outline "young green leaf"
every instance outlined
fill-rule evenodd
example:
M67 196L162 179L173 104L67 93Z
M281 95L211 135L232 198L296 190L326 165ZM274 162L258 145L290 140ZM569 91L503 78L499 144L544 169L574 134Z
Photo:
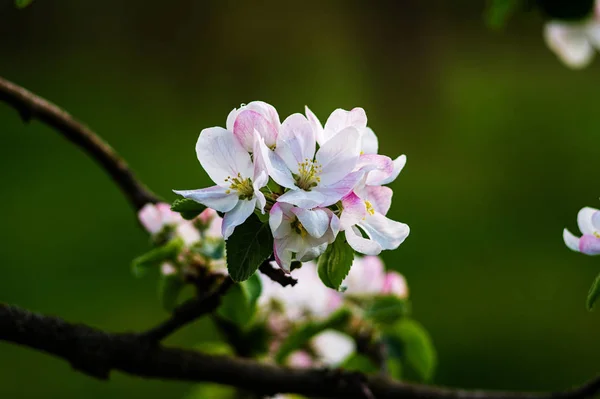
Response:
M327 287L339 290L342 282L345 278L350 270L354 257L354 253L352 249L340 233L334 242L330 244L324 253L319 258L317 268L318 266L318 274L321 280Z
M34 0L15 0L15 6L20 9L22 9L30 5L33 1Z
M238 282L246 280L255 273L259 266L272 254L273 248L273 238L268 224L261 222L257 216L253 214L241 225L236 227L235 231L226 242L227 265L230 276L234 281Z
M158 290L159 298L161 302L164 309L170 312L176 307L181 290L184 288L185 284L183 280L179 274L171 274L167 275L161 274L161 277L159 281Z
M391 295L381 295L372 299L365 310L364 316L374 322L384 324L393 324L403 317L409 316L410 310L410 306L407 300Z
M591 311L596 301L600 295L600 274L599 274L594 281L588 293L586 305L588 310Z
M522 0L489 0L486 8L485 15L485 19L488 26L493 29L499 29L503 27L511 14L515 12Z
M409 368L416 373L421 380L425 381L429 381L433 376L437 362L437 356L433 344L429 335L425 329L417 322L411 319L406 318L401 320L391 328L385 330L384 339L391 357L401 360L405 368Z
M262 288L260 279L257 275L253 275L250 279L239 284L235 284L223 297L220 305L217 311L217 314L228 321L243 329L249 326L256 311L256 303L261 292Z
M366 356L357 353L354 353L342 364L341 368L348 371L355 371L365 373L374 373L379 371L378 367Z
M141 277L147 273L149 269L158 266L165 261L174 259L178 254L184 244L182 240L178 238L168 241L165 245L157 247L142 255L134 259L131 266L132 272L135 277Z
M179 212L184 219L189 220L193 219L206 209L205 206L193 200L185 198L181 198L174 201L171 206L171 211Z

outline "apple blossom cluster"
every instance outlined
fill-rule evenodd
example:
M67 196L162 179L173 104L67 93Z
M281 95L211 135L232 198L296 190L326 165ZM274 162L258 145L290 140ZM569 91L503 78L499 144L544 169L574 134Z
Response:
M564 63L569 67L575 69L583 68L590 64L594 57L596 50L600 50L600 1L596 1L593 14L584 20L578 21L567 21L553 20L546 23L544 27L544 37L548 46L559 58Z
M274 240L273 251L276 262L283 270L290 272L293 260L304 262L317 258L341 235L354 251L367 255L377 255L383 250L396 249L409 234L409 226L385 217L391 205L392 191L387 185L396 179L407 159L403 154L394 160L378 153L378 140L373 130L368 127L365 111L359 107L349 111L338 109L331 114L323 126L307 107L304 115L299 113L291 115L281 122L276 109L267 103L255 101L229 112L225 128L219 127L206 128L200 133L196 146L198 161L215 184L211 187L194 190L174 190L178 194L223 214L222 235L226 241L253 213L268 216L268 223Z

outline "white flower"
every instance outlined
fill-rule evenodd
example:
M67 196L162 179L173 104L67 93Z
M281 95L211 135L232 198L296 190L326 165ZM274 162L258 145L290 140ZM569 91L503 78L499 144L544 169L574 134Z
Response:
M287 203L277 202L270 211L269 222L274 239L274 255L277 263L284 271L289 271L294 253L296 259L302 262L314 259L323 253L329 244L333 242L339 230L339 219L327 208L306 209L297 207Z
M225 213L222 226L222 234L225 240L232 234L236 226L240 225L253 213L256 207L263 212L266 201L264 196L260 189L268 183L268 177L265 171L255 167L249 154L231 131L217 127L202 130L196 145L196 151L198 159L206 172L216 185L208 188L195 190L174 190L174 192L184 197L189 198L215 210Z
M325 207L334 204L351 191L362 175L358 172L352 173L356 166L360 152L359 133L355 128L349 127L321 146L316 150L315 132L305 117L300 114L294 114L287 118L283 123L277 137L275 150L271 151L263 140L259 138L260 157L271 177L275 182L289 190L276 200L309 209L319 206Z
M563 231L563 238L566 245L574 251L580 252L589 255L600 255L600 211L597 209L589 207L583 207L578 213L577 220L578 226L583 235L583 236L579 238L573 235L569 230L565 229Z
M262 137L268 147L275 147L277 136L281 125L278 114L275 108L271 105L261 101L253 101L246 105L242 105L240 108L232 110L227 118L226 125L227 130L232 131L245 149L249 152L253 152L254 148L254 132L256 131L260 137Z
M179 213L172 211L169 204L163 203L154 204L148 203L138 213L138 217L141 223L150 234L155 235L159 233L166 227L170 226L174 228L176 235L182 239L187 246L189 246L200 240L200 235L198 231L191 222L184 220Z
M544 38L549 48L568 66L574 69L578 69L586 67L592 60L594 56L595 50L600 49L600 20L599 15L600 2L596 2L595 9L595 16L578 22L556 21L551 21L545 24L544 29Z
M408 290L406 282L403 276L395 271L391 271L386 273L384 264L380 258L376 256L368 256L362 257L356 256L354 260L348 275L342 283L346 288L344 294L354 296L371 296L383 294L396 296L400 298L406 298L408 295Z
M316 355L323 365L334 367L341 365L356 349L355 341L349 336L340 332L333 330L326 330L319 334L312 339L311 343Z
M387 187L379 186L374 186L369 189L363 198L358 197L355 193L351 193L342 199L343 210L340 219L340 227L344 232L349 245L355 250L366 255L377 255L383 250L396 249L406 238L410 231L408 225L390 219L385 216L391 204L392 190ZM364 232L367 237L362 237Z

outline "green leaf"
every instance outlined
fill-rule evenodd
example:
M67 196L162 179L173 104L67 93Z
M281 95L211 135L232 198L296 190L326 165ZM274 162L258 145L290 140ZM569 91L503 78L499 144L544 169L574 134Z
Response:
M179 212L184 219L189 220L193 219L206 209L205 206L193 200L185 198L174 200L171 206L172 211Z
M488 26L493 29L499 29L503 27L510 16L514 13L521 2L521 0L489 0L485 13L485 19Z
M367 318L376 323L385 324L393 324L403 317L409 316L410 308L409 302L404 299L391 295L381 295L373 298L365 310L364 315Z
M351 312L347 309L340 309L332 314L328 319L320 322L308 322L298 327L290 333L282 343L275 357L276 362L283 364L287 357L294 351L303 347L312 338L318 334L328 329L340 330L344 328L351 318Z
M198 384L192 387L190 391L184 397L184 399L239 399L238 391L234 388L222 385L216 384L206 383Z
M367 357L358 353L354 353L342 364L341 368L348 371L355 371L365 373L374 373L379 371L378 367Z
M132 272L135 277L141 277L147 273L149 269L158 266L165 261L174 259L180 252L184 244L182 240L178 238L176 238L169 241L164 245L157 247L142 255L134 259L131 266Z
M272 254L273 246L273 238L268 224L262 223L256 215L252 214L242 225L236 227L234 233L230 236L226 242L227 265L229 273L232 279L237 282L246 280L255 273L259 266Z
M182 278L179 274L171 274L167 275L161 274L161 277L159 281L158 290L159 298L163 307L166 311L170 312L177 306L179 295L184 287L185 283Z
M209 258L214 259L222 259L225 255L225 242L221 239L210 237L206 237L199 242L193 249L194 251L199 253Z
M341 233L334 242L330 244L324 253L319 257L318 264L318 273L321 280L327 287L339 290L342 282L345 278L350 270L354 257L354 253L352 249L342 236Z
M437 362L437 358L435 350L429 334L419 323L414 320L405 318L401 320L390 329L386 329L384 339L391 357L399 359L405 368L409 368L416 373L419 378L423 381L430 381L433 376Z
M22 9L30 5L33 1L34 0L15 0L15 6L20 9Z
M211 355L235 355L233 348L225 342L217 341L204 341L194 345L194 349L200 352L205 353Z
M590 312L592 310L594 305L596 301L600 295L600 274L599 274L594 281L589 291L586 302L587 308Z
M217 314L228 321L243 329L249 327L256 310L256 303L260 295L262 288L260 278L256 275L254 275L246 281L231 287L221 300L221 304L217 310Z

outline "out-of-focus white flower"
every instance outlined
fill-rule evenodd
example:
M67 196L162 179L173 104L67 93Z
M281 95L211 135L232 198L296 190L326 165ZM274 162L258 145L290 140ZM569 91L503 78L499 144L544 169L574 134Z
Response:
M382 293L385 294L393 295L400 298L408 298L408 287L404 276L394 271L391 271L386 274L386 278L384 282Z
M177 274L178 272L176 268L173 264L168 262L164 262L161 266L161 273L166 276L171 275Z
M303 350L297 350L289 355L286 361L287 365L291 367L298 368L308 368L312 367L314 362L310 354Z
M271 148L275 146L279 130L281 125L278 113L272 105L261 101L254 101L249 103L231 111L227 118L226 125L227 130L232 131L244 148L249 152L254 152L254 137L255 131L262 138L267 146Z
M600 211L597 209L589 207L584 207L578 212L577 219L578 227L583 235L579 238L573 235L569 230L565 229L563 231L563 238L566 245L574 251L580 252L589 255L600 255Z
M270 211L269 222L274 238L274 254L276 262L282 269L289 271L294 253L297 260L304 262L314 259L323 253L329 244L334 241L339 230L339 219L327 208L304 209L282 202L277 202Z
M278 198L277 201L289 203L304 208L309 209L319 206L325 207L334 204L351 191L363 174L356 172L352 173L356 166L360 152L359 132L353 127L346 128L343 132L325 143L316 151L315 132L305 117L300 114L293 114L284 121L277 138L275 150L271 151L263 140L258 137L260 153L261 160L273 180L289 190Z
M192 245L200 240L200 235L198 231L191 222L184 220L179 213L172 211L169 204L163 203L154 204L148 203L138 213L138 217L142 225L149 233L155 235L161 232L165 227L170 226L174 228L177 236L181 238L187 246Z
M249 153L231 131L217 127L202 130L197 142L196 151L198 159L206 172L216 185L208 188L195 190L173 190L178 194L198 202L217 211L225 213L222 226L222 234L225 240L231 235L236 227L241 224L253 213L256 208L264 212L264 207L266 202L264 194L259 190L268 183L268 177L266 171L255 168Z
M350 246L358 252L367 255L377 255L383 250L395 249L406 239L410 231L408 225L390 219L385 216L391 204L392 190L386 187L380 186L373 186L362 199L353 192L342 199L343 210L340 219L340 226L343 231ZM363 230L368 237L363 237Z
M347 276L341 285L346 287L345 295L360 296L370 296L382 294L393 295L405 299L408 295L408 290L406 282L403 276L395 271L391 271L386 273L384 264L380 258L376 256L357 257L354 260L351 268Z
M326 330L314 337L311 341L312 346L321 364L331 367L336 367L343 363L356 349L355 341L349 336L340 332L333 330Z
M592 60L594 56L595 50L600 49L600 2L596 1L594 16L583 20L574 22L570 21L560 21L556 20L546 23L544 27L544 38L549 48L569 67L575 69L580 69L586 67Z

